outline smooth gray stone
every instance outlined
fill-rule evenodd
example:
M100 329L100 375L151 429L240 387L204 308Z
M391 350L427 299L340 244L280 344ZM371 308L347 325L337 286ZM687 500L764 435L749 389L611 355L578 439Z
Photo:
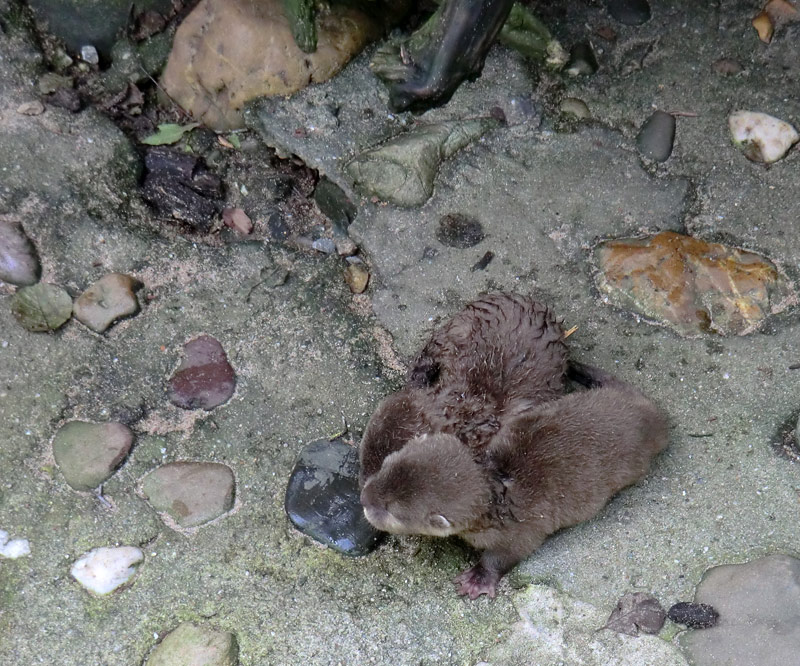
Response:
M644 157L660 162L666 161L671 154L673 147L676 125L675 117L668 113L661 111L655 111L645 122L642 126L636 140L638 150Z

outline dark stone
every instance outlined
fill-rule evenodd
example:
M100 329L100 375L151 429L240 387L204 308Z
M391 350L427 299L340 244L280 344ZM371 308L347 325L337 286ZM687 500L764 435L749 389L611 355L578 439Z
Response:
M221 208L221 201L224 191L221 179L208 170L201 159L188 153L182 153L163 147L158 147L148 150L145 159L147 173L142 188L142 195L156 210L160 215L187 223L201 233L209 232Z
M183 409L201 409L210 410L226 402L233 394L236 382L234 370L228 362L224 350L217 340L205 334L186 343L184 347L184 359L175 374L168 381L169 400Z
M492 251L488 251L472 266L471 271L474 272L480 270L484 270L494 258L494 254Z
M52 106L63 108L73 113L80 111L82 107L82 102L78 91L71 88L59 88L50 95L46 97L46 102Z
M457 213L442 215L436 233L436 238L444 245L451 247L463 249L475 246L483 240L484 236L482 226L479 221L466 215Z
M640 25L648 21L651 16L651 10L647 0L609 0L607 4L607 8L610 15L619 22L625 25L635 26Z
M341 441L320 440L309 444L302 450L288 482L285 500L285 510L290 520L300 531L327 546L345 555L354 556L365 555L376 546L381 536L380 532L370 525L363 514L358 483L359 466L357 449Z
M313 195L316 203L322 213L331 220L332 224L346 230L357 214L357 208L340 187L326 177L322 177L317 185Z
M703 629L713 627L719 618L719 613L711 606L707 604L701 604L686 602L678 602L671 607L668 612L668 616L670 620L676 623L685 625L690 628L697 629Z
M276 240L284 240L290 236L291 232L290 228L286 223L281 213L275 211L268 219L267 225L271 237Z
M672 151L675 134L676 124L675 117L668 113L661 111L655 111L643 124L636 141L639 153L650 159L660 162L667 161Z

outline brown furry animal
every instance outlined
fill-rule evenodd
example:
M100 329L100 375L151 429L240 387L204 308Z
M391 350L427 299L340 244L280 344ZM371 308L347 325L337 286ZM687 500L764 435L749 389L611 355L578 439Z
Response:
M505 423L480 455L475 455L451 434L420 435L385 458L379 471L367 479L360 498L367 518L376 528L395 533L440 536L458 535L482 553L479 563L456 578L460 593L473 599L484 593L494 598L498 581L510 569L540 546L549 534L594 517L619 490L640 480L647 472L652 458L667 446L668 430L666 415L638 390L598 369L575 363L569 368L572 379L592 387L532 408Z
M360 452L362 486L370 476L378 472L385 458L421 434L444 433L453 435L476 455L483 450L504 421L528 411L531 407L563 395L567 356L562 329L554 314L544 305L527 296L499 293L485 296L471 303L436 331L411 366L405 387L382 402L372 417L363 436Z

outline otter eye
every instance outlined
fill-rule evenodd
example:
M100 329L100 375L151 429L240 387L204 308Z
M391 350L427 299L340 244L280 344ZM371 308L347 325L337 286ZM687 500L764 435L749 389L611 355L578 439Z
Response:
M446 530L451 528L451 523L443 515L439 514L431 514L429 517L429 521L431 526L437 529Z

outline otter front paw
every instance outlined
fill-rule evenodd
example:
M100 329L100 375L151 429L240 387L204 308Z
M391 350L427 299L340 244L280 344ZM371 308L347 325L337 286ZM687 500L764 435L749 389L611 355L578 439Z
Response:
M471 600L478 598L481 594L486 594L491 598L496 597L496 587L501 577L499 573L486 569L480 562L474 566L468 569L454 579L454 583L458 586L457 594L462 595L468 595Z

